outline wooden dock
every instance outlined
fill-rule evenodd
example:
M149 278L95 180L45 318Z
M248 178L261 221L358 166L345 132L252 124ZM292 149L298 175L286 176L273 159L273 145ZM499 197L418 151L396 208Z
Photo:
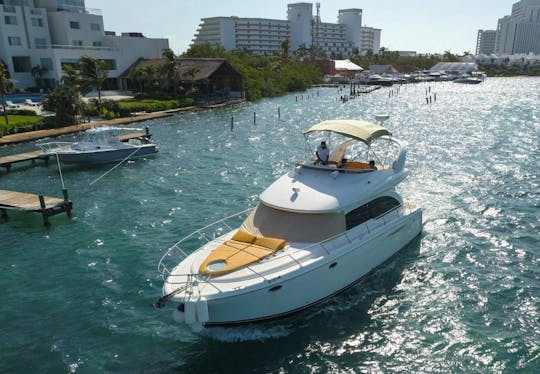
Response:
M64 212L70 215L72 208L72 203L68 198L67 190L63 188L63 199L33 194L12 191L4 190L0 190L0 211L1 215L4 219L7 218L7 210L16 210L20 211L41 213L44 221L45 226L49 224L48 217Z
M8 171L10 170L12 165L17 163L31 161L33 164L37 160L43 160L48 161L49 157L40 155L41 151L34 151L30 152L0 157L0 167L4 167Z

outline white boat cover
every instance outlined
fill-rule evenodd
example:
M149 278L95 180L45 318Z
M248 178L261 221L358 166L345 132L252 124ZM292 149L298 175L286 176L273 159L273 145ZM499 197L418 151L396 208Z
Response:
M373 140L385 135L391 135L389 130L381 126L364 121L347 119L349 120L327 120L313 126L303 133L307 134L311 132L322 131L329 131L357 139L369 145Z

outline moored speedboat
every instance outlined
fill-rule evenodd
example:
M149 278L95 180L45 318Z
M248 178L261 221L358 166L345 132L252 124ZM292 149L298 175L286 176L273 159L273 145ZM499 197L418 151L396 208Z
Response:
M260 202L253 210L229 217L189 235L170 248L160 260L158 268L164 280L162 296L155 306L162 307L168 300L175 304L173 318L193 327L231 325L280 317L306 308L352 286L366 274L389 258L416 237L422 230L422 214L420 209L404 202L394 188L409 175L404 169L406 151L401 142L393 138L388 130L381 126L357 120L333 120L319 123L306 131L306 150L313 156L314 145L324 140L332 150L325 164L314 162L309 155L307 161L296 162L295 168L271 184L260 196ZM196 238L213 238L189 254ZM243 215L247 215L243 222L239 219Z
M37 144L41 149L41 156L45 157L56 156L61 161L66 164L98 164L123 161L154 154L158 152L157 145L144 138L134 139L124 142L110 134L111 128L96 128L87 131L88 139L78 142L52 142Z

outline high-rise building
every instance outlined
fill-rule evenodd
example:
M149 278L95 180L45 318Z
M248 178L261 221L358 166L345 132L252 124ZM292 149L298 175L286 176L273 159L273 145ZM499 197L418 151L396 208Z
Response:
M377 53L380 49L381 29L363 26L361 29L361 53L364 54L370 49L373 53Z
M288 39L290 52L302 49L306 51L313 49L317 53L321 51L327 56L336 55L346 56L363 49L362 42L364 38L361 24L362 18L362 10L356 8L339 10L337 23L331 23L321 22L319 14L319 4L317 4L317 14L313 16L313 3L294 3L287 6L287 20L229 17L215 17L202 19L193 41L194 46L208 42L212 45L221 45L227 50L240 48L261 54L272 54L281 50L282 43ZM378 50L380 43L380 29L373 29L379 31L374 39Z
M496 30L479 30L477 36L476 51L476 55L482 54L486 54L486 55L494 53L495 49L496 34Z
M496 32L495 53L504 54L533 53L540 53L540 0L521 0L512 6L512 14L499 19Z
M161 57L163 49L168 47L168 40L145 38L139 33L122 33L119 37L113 32L104 31L103 18L99 10L86 8L84 0L4 0L0 6L0 58L6 65L11 78L15 80L17 88L22 89L38 85L32 74L33 68L38 66L46 70L39 79L41 84L50 88L55 87L62 78L64 65L76 63L82 55L103 60L109 65L109 78L107 88L114 89L121 88L118 77L131 65L140 58L154 58Z

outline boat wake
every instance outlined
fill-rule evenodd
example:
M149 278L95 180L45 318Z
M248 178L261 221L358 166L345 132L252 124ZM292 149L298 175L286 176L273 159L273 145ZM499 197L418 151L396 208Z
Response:
M204 336L220 342L230 343L234 343L250 341L263 341L285 337L291 335L295 329L291 324L280 324L272 323L272 325L267 325L257 324L232 327L214 327L203 329L200 334Z

